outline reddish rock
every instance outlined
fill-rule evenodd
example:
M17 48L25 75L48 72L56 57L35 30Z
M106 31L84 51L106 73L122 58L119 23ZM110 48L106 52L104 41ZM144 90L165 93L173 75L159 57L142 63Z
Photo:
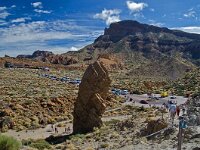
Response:
M18 55L17 58L25 58L34 59L36 60L45 62L54 64L58 64L67 65L74 64L78 62L78 60L72 57L64 55L65 54L61 55L63 54L59 55L56 55L51 52L47 51L42 51L38 50L36 51L31 55Z
M86 70L82 79L79 90L78 97L76 100L74 108L73 117L74 115L73 125L73 129L74 133L85 133L93 130L94 127L99 127L103 124L101 119L102 115L105 111L106 107L106 100L108 96L108 92L111 81L109 77L108 73L106 69L101 63L97 61L96 63L90 65Z

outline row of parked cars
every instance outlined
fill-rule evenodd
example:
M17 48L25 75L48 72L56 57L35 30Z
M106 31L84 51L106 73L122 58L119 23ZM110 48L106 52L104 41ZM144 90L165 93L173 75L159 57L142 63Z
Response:
M129 94L128 90L124 90L118 89L113 88L111 91L113 94L118 95L125 95Z
M68 83L74 84L78 84L78 86L81 82L81 80L79 79L71 79L68 77L64 77L60 78L53 75L45 74L43 74L40 76L48 78L52 80L55 80Z

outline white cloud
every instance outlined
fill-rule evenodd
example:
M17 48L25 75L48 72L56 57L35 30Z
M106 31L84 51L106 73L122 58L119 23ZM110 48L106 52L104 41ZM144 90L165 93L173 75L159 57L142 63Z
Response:
M26 22L26 20L31 20L31 18L27 17L23 18L18 18L11 21L13 23L17 23Z
M8 8L4 6L5 7L0 7L0 19L5 19L11 14L7 12L7 10Z
M42 7L42 2L34 2L36 3L31 3L31 5L35 8L34 11L38 13L50 14L52 11L44 10L42 10L43 6Z
M43 2L34 2L36 3L31 3L31 5L35 8L41 8L39 9L43 8L42 3Z
M0 11L3 11L7 9L7 7L0 7Z
M5 12L0 12L0 19L6 19L10 14L10 12L9 14L6 10Z
M196 17L196 12L192 10L190 10L190 11L186 13L183 15L184 17L189 18Z
M67 50L72 51L76 51L80 49L81 48L78 48L73 46Z
M159 22L154 21L156 20L151 20L150 18L149 23L151 25L152 25L160 27L164 26L166 24Z
M52 11L42 10L38 9L34 9L35 12L40 13L50 14Z
M37 22L32 22L27 24L23 23L22 23L18 25L13 25L10 27L9 28L0 30L1 35L1 42L10 43L16 42L31 41L40 41L60 39L64 39L75 38L75 35L73 35L69 33L57 31L46 31L46 27L48 27L48 23L44 21L35 21Z
M156 10L154 8L150 8L150 11L154 12Z
M11 8L16 8L16 5L12 5Z
M145 18L143 14L140 12L136 13L135 13L132 15L136 18L135 19L141 18Z
M132 1L128 1L126 2L128 9L132 12L138 12L142 11L145 7L148 7L148 4L144 3L137 3Z
M193 33L200 34L200 26L189 26L187 27L182 27L176 28L174 29L178 29L186 32Z
M157 26L157 27L161 27L165 25L164 23L156 22L154 23L150 23L150 25Z
M109 10L105 9L100 13L98 13L94 15L94 18L99 19L101 19L107 22L105 23L108 25L114 22L116 22L120 21L120 16L118 15L122 12L121 11L117 9Z
M41 50L48 50L52 51L56 53L63 53L72 50L74 51L84 46L89 44L91 39L93 39L92 40L98 36L99 36L99 32L94 32L90 27L90 30L85 27L81 26L77 26L74 22L57 20L50 22L42 21L38 21L26 23L13 24L7 27L0 28L0 56L5 56L3 55L7 54L11 56L15 56L19 54L30 54L34 51L38 49ZM77 42L78 41L79 41L83 39L87 39L87 41ZM76 43L75 44L71 41L76 41ZM3 23L3 21L0 21L0 24ZM58 44L60 43L59 40L63 44ZM96 36L93 35L95 34Z
M6 55L13 56L11 57L16 57L17 55L26 54L31 54L36 50L44 50L51 51L55 54L61 54L65 53L69 51L76 51L84 47L86 45L79 45L76 47L69 47L57 46L53 47L44 45L40 44L42 45L36 45L38 46L33 45L33 46L28 45L27 44L25 48L21 49L21 45L19 43L18 45L14 45L16 46L12 48L14 49L5 50L1 50L0 48L0 56L2 57Z
M3 26L8 24L9 23L3 20L0 20L0 26Z

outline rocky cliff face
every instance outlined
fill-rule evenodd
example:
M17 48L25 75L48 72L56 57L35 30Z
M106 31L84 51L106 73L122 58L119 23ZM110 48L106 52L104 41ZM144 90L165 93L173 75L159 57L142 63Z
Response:
M200 35L196 34L187 33L182 31L175 30L171 30L167 28L162 28L140 23L136 21L127 20L111 24L110 27L105 29L104 34L98 37L94 42L94 43L82 49L79 53L87 54L87 57L92 57L94 60L96 55L104 53L111 54L111 55L115 54L117 57L122 58L121 61L125 62L130 70L130 75L134 75L138 76L142 75L153 76L167 76L171 79L175 79L180 77L187 70L195 67L196 66L200 66ZM174 68L171 70L169 69Z
M187 33L180 31L174 30L170 30L167 28L162 28L140 23L135 21L122 21L120 22L111 24L110 27L105 29L104 35L100 36L94 43L94 47L100 48L104 48L108 49L112 47L115 52L122 52L126 49L130 52L137 51L145 53L144 55L148 56L151 53L162 53L171 56L175 51L178 52L183 53L183 57L189 59L193 59L197 65L200 58L200 35L196 34Z
M200 94L196 94L198 95L194 95L193 98L189 99L187 106L187 110L188 120L189 118L188 124L193 126L195 125L199 126L197 125L200 125Z
M109 78L108 73L105 67L99 62L95 62L95 63L90 65L86 70L82 79L79 89L78 97L75 103L73 117L74 115L73 125L73 129L74 133L83 133L87 132L92 131L94 127L100 127L102 124L101 117L105 110L106 106L106 100L108 96L108 92L111 81Z
M17 58L27 58L41 61L50 63L55 64L57 64L68 65L77 63L79 61L76 58L68 56L63 54L64 55L56 55L51 52L47 51L40 51L39 50L35 51L32 55L18 55Z

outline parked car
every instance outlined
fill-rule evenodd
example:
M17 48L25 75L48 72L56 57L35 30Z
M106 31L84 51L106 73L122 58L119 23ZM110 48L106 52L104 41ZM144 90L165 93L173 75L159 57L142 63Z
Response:
M176 99L176 96L172 95L171 97L170 95L170 99Z
M81 82L81 80L80 79L76 79L77 84L80 84Z
M65 82L66 82L70 81L69 77L62 77L60 80L60 81Z
M65 76L64 78L63 76L60 80L61 82L65 82L66 80Z
M47 74L45 74L45 77L49 77L49 75Z
M159 100L159 97L153 97L153 99L158 100Z
M52 80L57 80L57 77L55 76L50 76L49 78Z
M121 94L121 90L120 89L116 89L114 88L110 90L112 91L111 92L116 95L120 95Z
M69 83L74 84L78 84L76 80L70 80Z
M116 90L114 87L112 90L111 88L111 91L114 95L116 91Z
M121 95L127 95L129 93L128 90L121 90Z
M145 100L141 100L140 103L143 104L147 104L149 103Z

